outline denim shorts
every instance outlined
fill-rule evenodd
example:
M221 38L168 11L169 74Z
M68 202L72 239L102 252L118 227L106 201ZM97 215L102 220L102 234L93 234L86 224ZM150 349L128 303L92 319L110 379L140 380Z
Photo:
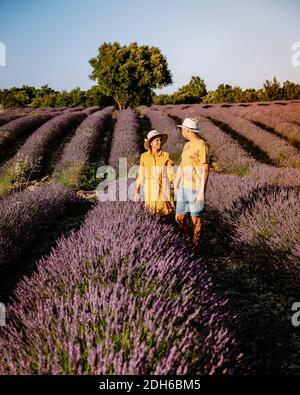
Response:
M202 201L197 202L196 199L197 191L193 189L184 188L180 188L178 191L177 195L176 208L176 214L185 214L189 213L194 217L198 217L202 215L204 211L204 202Z

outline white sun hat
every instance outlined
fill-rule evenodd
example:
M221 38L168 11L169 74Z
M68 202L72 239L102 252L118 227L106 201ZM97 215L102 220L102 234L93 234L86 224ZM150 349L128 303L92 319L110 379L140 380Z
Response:
M150 148L150 143L152 139L157 137L160 136L161 136L162 142L163 145L167 140L168 139L168 135L163 133L161 133L154 129L149 132L148 131L147 138L148 139L144 139L144 146L146 150L149 150Z
M201 130L198 126L198 123L196 119L192 118L185 118L182 124L183 125L176 125L181 128L186 128L190 130L191 130L196 133L201 134Z

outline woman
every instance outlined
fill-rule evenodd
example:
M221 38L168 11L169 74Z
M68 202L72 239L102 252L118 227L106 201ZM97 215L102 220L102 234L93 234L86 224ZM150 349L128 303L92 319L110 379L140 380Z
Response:
M144 143L144 146L147 151L140 156L140 165L138 175L136 180L135 197L135 201L140 201L141 187L144 186L145 202L145 206L151 213L155 213L164 216L174 213L173 185L175 176L173 165L174 166L173 162L170 158L168 152L162 151L161 146L167 141L168 135L157 131L158 130L152 130L147 134L147 138Z

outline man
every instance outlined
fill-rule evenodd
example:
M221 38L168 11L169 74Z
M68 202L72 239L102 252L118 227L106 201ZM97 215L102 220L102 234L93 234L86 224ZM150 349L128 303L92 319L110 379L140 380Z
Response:
M167 141L168 135L164 133L161 133L156 130L152 130L147 134L147 138L144 142L144 147L147 151L141 155L138 175L136 181L136 185L134 199L136 202L140 201L141 187L144 187L145 201L145 207L151 212L166 217L174 213L175 206L171 188L174 181L175 175L173 165L173 161L171 160L168 152L162 150L162 145Z
M177 125L181 130L182 136L188 141L184 147L181 158L181 162L176 173L175 186L175 194L177 191L176 214L176 221L183 232L186 239L189 240L189 235L188 226L186 220L187 214L190 213L194 229L192 241L195 249L199 245L201 230L201 216L203 212L204 204L204 195L209 173L209 158L207 145L201 137L201 131L198 127L197 120L192 118L186 118L181 125Z

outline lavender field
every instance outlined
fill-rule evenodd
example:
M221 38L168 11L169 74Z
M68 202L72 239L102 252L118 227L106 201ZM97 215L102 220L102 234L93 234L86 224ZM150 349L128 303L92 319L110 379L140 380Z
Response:
M114 107L15 109L0 110L0 302L6 306L6 326L0 326L0 374L227 374L300 374L300 329L292 325L292 305L300 299L300 102L283 102L213 105L155 105L117 111ZM179 164L184 141L176 127L186 117L197 118L210 152L210 172L205 200L204 229L200 246L196 252L192 252L179 231L174 220L167 223L160 218L145 212L142 206L131 201L101 202L97 200L96 188L100 181L96 174L99 166L110 165L118 171L118 158L128 158L129 166L138 165L147 132L152 128L168 134L169 138L163 149L168 151L175 164Z

